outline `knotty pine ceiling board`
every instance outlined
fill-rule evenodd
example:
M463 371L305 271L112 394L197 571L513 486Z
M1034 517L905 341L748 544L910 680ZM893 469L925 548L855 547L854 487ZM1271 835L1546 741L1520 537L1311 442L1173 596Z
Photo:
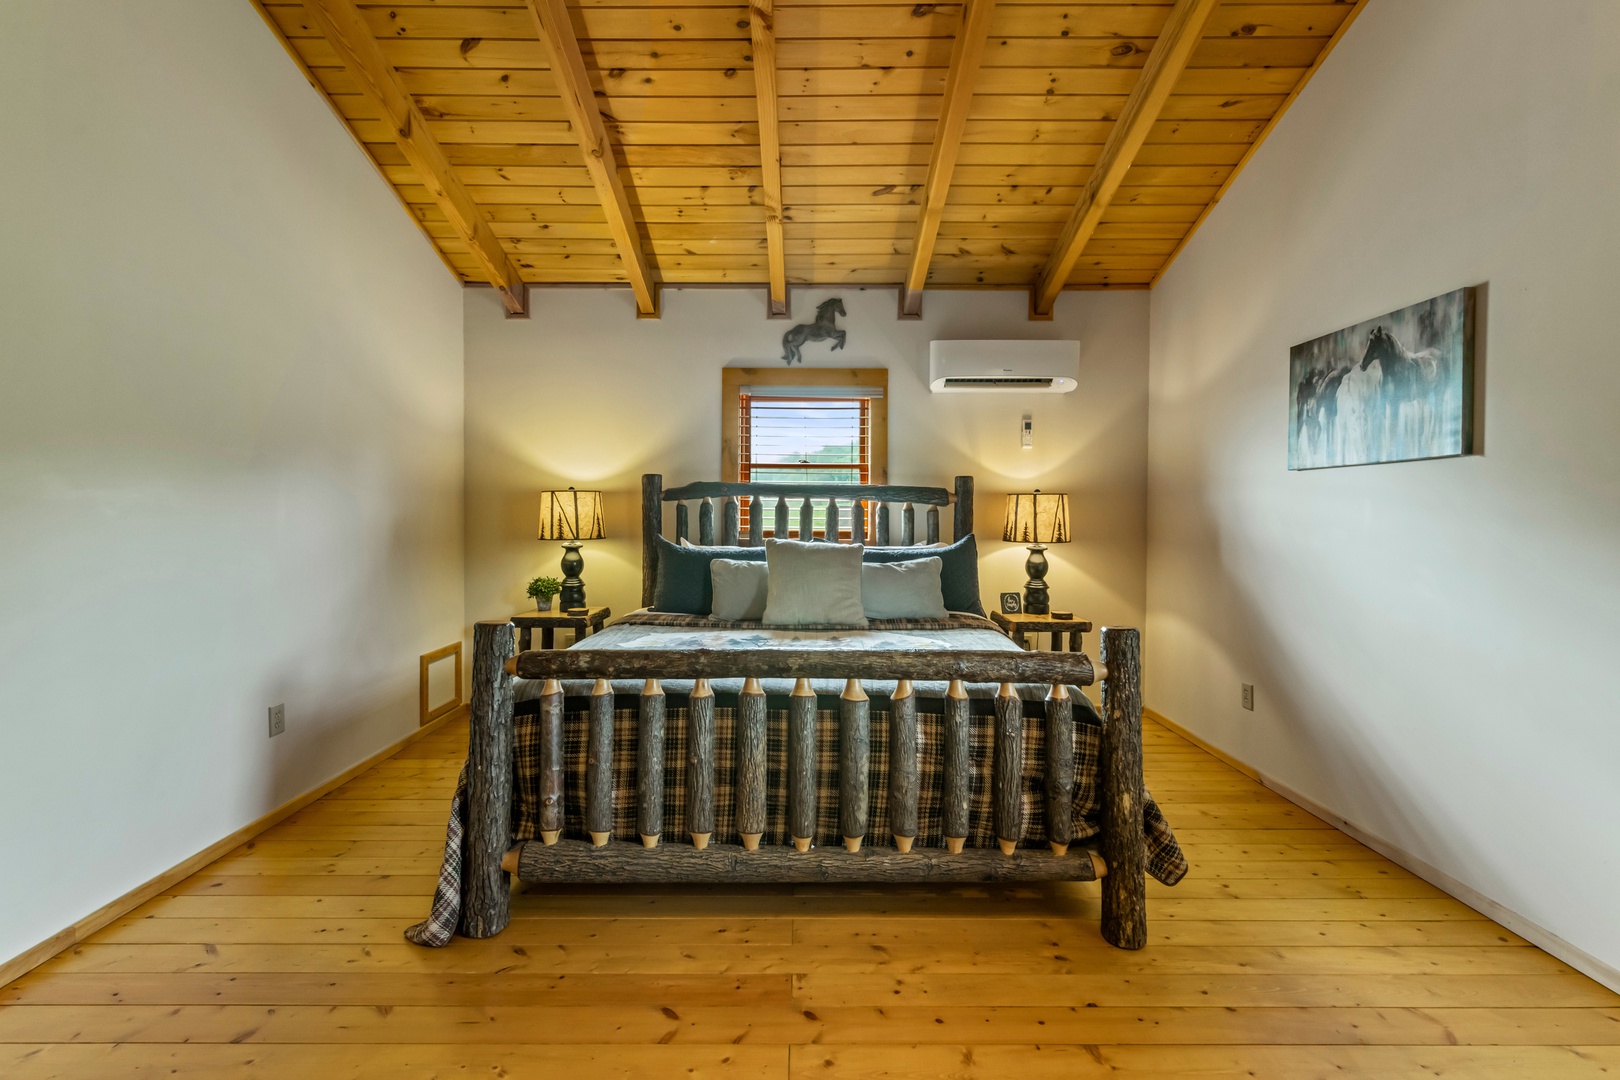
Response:
M786 266L791 283L900 284L907 271L961 5L777 0L775 12ZM571 0L570 11L650 265L666 283L764 283L769 273L748 7L723 0ZM1084 188L1172 7L1171 0L997 3L930 265L929 285L1025 289L1034 283ZM483 0L404 0L356 5L454 171L525 278L532 283L624 282L626 275L527 6ZM1164 269L1366 0L1222 3L1067 282L1077 288L1146 288ZM481 267L393 141L393 135L298 3L265 1L262 10L462 281L483 281Z

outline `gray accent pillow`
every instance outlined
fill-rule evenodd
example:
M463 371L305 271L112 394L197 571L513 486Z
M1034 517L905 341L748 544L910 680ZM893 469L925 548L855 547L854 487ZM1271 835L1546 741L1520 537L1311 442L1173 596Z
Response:
M715 558L709 564L712 581L712 614L715 619L730 621L760 621L765 614L767 598L768 566L765 562Z
M867 622L862 603L862 548L857 545L836 545L772 539L765 542L766 560L769 568L766 607L763 621L768 625L784 626L822 624L866 628Z
M937 557L943 559L942 584L945 605L949 611L964 612L985 617L985 612L979 598L979 587L976 542L972 533L948 546L921 549L920 557ZM919 548L890 548L866 549L863 558L867 563L893 563L913 560L919 558Z
M941 578L944 561L937 556L890 563L862 563L862 603L867 619L947 618L948 612L944 602ZM716 586L716 611L719 605L719 590Z

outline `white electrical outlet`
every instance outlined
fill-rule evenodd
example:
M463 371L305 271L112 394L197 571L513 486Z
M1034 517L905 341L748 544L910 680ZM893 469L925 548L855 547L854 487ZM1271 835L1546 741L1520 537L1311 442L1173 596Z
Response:
M1242 701L1242 708L1249 711L1254 711L1255 706L1254 701L1254 688L1253 684L1241 683Z
M269 708L269 736L273 738L284 732L286 724L284 704L278 704Z

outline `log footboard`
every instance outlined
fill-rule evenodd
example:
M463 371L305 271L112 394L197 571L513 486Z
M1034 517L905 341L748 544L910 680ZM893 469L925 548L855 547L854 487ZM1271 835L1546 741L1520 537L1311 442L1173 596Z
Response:
M523 842L507 853L502 866L528 884L604 884L666 885L671 884L870 883L1094 881L1107 871L1101 857L1084 851L1058 858L1045 851L1022 849L1009 856L993 849L971 849L955 855L935 850L906 853L884 848L865 848L854 852L841 848L819 848L801 852L793 848L762 846L752 851L736 845L712 844L701 850L683 845L670 845L651 851L620 843L600 852L584 841L562 841L550 846L538 841Z
M492 937L509 923L511 873L529 883L721 883L1102 881L1102 935L1117 948L1138 949L1146 945L1146 915L1139 635L1134 629L1103 629L1100 665L1080 653L938 652L575 650L513 653L509 622L480 622L475 628L464 877L464 933ZM1073 848L1074 710L1069 688L1101 679L1103 700L1100 769L1101 852ZM545 680L540 703L541 841L512 841L513 675ZM944 704L943 849L915 846L918 742L913 681L949 682ZM809 679L841 679L838 809L843 846L809 847L816 812L814 696ZM963 848L969 830L968 683L997 685L990 808L1000 848ZM614 680L644 679L637 736L636 825L642 844L611 843ZM659 842L668 823L663 821L664 679L695 679L685 752L691 775L685 826L693 843ZM584 810L591 841L561 839L563 679L592 680ZM741 846L714 842L712 678L745 680L737 702L736 810ZM1044 684L1051 746L1042 765L1049 851L1017 847L1023 828L1024 705L1017 683ZM766 697L760 680L795 680L788 707L786 813L793 844L760 844L766 818ZM893 682L889 776L877 778L888 790L895 847L863 845L869 820L870 708L862 682Z

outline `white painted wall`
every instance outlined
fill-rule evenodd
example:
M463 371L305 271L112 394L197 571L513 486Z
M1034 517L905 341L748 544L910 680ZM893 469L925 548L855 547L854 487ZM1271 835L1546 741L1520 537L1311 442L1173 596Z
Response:
M1071 493L1074 542L1049 549L1053 604L1099 624L1142 625L1144 597L1147 294L1065 294L1051 323L1030 323L1024 293L940 292L928 295L922 321L898 321L893 289L795 290L794 321L813 320L815 305L833 294L845 300L848 346L835 354L825 343L806 346L806 365L889 368L889 482L948 486L958 472L976 476L976 530L981 542L981 587L988 605L999 591L1021 590L1027 549L1000 541L1004 493L1034 487ZM468 290L466 308L468 618L502 617L529 607L523 588L536 573L558 573L559 547L535 540L539 491L552 485L598 487L610 493L607 540L585 546L588 599L623 613L640 606L640 476L661 471L670 485L720 476L721 367L781 365L781 336L792 323L765 319L763 288L665 290L661 320L636 320L627 290L537 290L532 321L507 320L490 290ZM1079 338L1082 342L1080 390L1068 395L932 395L927 388L928 342L946 338ZM1035 416L1034 450L1020 450L1019 420L1026 410ZM949 512L942 516L942 537L950 538Z
M14 955L415 728L416 656L462 634L462 292L322 100L310 89L250 4L199 0L0 0L0 398L0 961ZM267 740L266 706L287 703L287 734Z
M1152 297L1148 703L1244 761L1617 968L1620 964L1620 727L1614 675L1620 644L1620 385L1612 316L1620 259L1620 7L1610 0L1544 0L1535 22L1558 33L1528 32L1519 0L1403 0L1372 3ZM1480 314L1482 455L1464 459L1287 473L1288 346L1462 285L1487 286ZM1239 681L1258 684L1257 712L1239 710Z

